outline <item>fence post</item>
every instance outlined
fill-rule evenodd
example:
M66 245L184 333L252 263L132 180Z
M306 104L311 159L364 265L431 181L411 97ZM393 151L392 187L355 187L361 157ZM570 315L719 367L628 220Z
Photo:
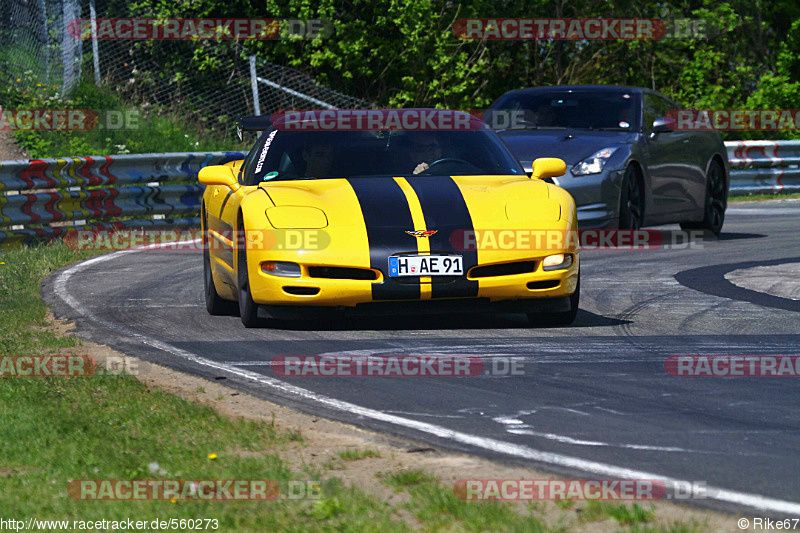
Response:
M81 67L80 60L82 49L82 44L80 37L76 38L70 35L70 25L79 17L80 7L76 0L62 0L61 40L62 52L62 94L69 94L74 85L80 78L80 71ZM76 11L78 15L76 18Z
M256 56L254 55L249 56L249 61L251 81L251 85L253 97L253 102L254 112L256 116L261 115L259 97L257 81L256 62Z
M50 84L50 37L48 32L47 9L46 0L40 0L40 11L42 18L43 36L43 40L45 44L45 83L48 87Z
M90 0L89 4L90 8L91 31L92 35L92 46L95 82L98 87L101 81L99 62L99 57L97 37L97 28L96 15L95 0Z

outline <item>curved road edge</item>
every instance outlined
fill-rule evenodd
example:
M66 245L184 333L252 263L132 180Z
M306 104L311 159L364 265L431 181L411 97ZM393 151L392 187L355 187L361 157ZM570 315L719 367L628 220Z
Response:
M148 248L115 252L76 263L50 274L42 283L42 295L57 317L75 321L79 335L108 345L124 353L137 344L158 352L137 353L132 355L209 379L225 378L230 386L276 403L347 423L437 445L454 451L465 452L572 476L585 474L627 479L658 479L668 486L680 486L684 481L655 473L637 470L534 449L529 447L457 431L433 424L386 413L315 393L273 378L205 358L111 322L93 313L69 292L69 280L76 273L88 267L113 260L126 254L143 252ZM800 504L757 495L708 486L708 499L685 501L690 503L730 512L740 512L745 508L758 510L772 516L800 515ZM109 342L108 338L115 333L122 337Z
M673 276L680 284L696 291L720 297L752 303L757 305L791 311L800 312L800 300L786 298L764 292L751 289L735 284L725 277L730 272L758 267L766 267L790 264L800 262L800 257L763 261L752 261L714 265L685 270Z

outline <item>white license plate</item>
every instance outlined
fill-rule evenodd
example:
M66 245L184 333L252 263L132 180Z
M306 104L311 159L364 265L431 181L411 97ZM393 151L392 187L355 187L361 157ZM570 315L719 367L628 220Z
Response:
M463 274L463 261L462 256L454 255L410 255L406 256L395 256L389 257L389 277L416 276L454 276Z

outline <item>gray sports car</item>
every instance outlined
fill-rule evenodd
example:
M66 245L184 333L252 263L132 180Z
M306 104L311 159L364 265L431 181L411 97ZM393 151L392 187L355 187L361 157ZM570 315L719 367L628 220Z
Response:
M655 91L643 88L600 86L561 86L508 91L491 105L486 118L530 173L532 160L542 157L557 157L565 160L569 169L566 175L549 180L568 190L575 199L580 227L635 229L645 225L680 223L683 229L700 229L719 235L723 224L729 185L729 172L726 151L720 135L715 132L677 131L668 117L669 111L680 109L677 104Z

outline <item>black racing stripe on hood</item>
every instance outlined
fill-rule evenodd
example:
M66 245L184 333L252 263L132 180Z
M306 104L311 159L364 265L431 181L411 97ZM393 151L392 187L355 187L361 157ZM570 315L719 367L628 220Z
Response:
M407 180L420 200L427 230L439 230L429 238L431 252L453 253L463 256L464 272L477 265L478 261L477 250L471 251L456 250L450 242L451 235L456 231L462 230L473 231L473 225L469 211L460 189L451 177L408 177ZM479 285L477 280L468 280L465 275L449 283L433 283L432 288L432 298L477 297Z
M404 231L414 229L411 213L405 194L397 183L392 178L355 178L347 180L354 191L359 202L366 227L370 251L370 267L383 273L383 281L372 284L372 300L420 300L420 277L402 277L402 283L388 276L388 256L400 253L417 253L418 249L415 237L408 235Z

